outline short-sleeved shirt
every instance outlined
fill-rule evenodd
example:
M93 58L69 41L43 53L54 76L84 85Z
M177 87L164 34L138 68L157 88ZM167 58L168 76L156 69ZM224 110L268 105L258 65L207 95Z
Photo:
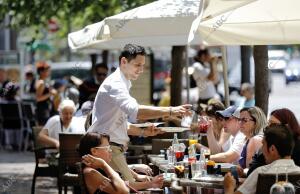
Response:
M43 128L45 128L48 132L49 137L59 140L59 133L65 132L78 133L85 133L84 122L82 122L82 120L76 117L73 117L71 122L67 128L63 127L62 123L61 122L60 117L59 115L55 115L48 119L48 120Z
M245 135L241 132L240 131L234 136L231 135L227 141L222 145L222 148L224 152L231 151L236 152L240 156L243 149L245 142ZM238 162L238 160L233 163L236 163L237 165Z
M92 126L88 130L88 132L98 132L105 133L110 135L110 141L116 143L124 145L128 144L129 138L127 132L128 127L127 122L128 119L133 122L135 122L137 117L138 109L138 104L136 100L130 95L129 90L131 86L131 82L124 75L118 67L115 72L108 76L101 85L98 91L96 96L92 113L93 116L92 121Z
M202 99L206 99L213 98L216 94L216 89L213 82L207 79L207 75L208 76L210 72L210 68L209 68L202 64L198 62L195 62L193 65L194 68L193 77L195 79L199 92L199 98Z
M259 174L264 174L287 173L300 173L300 167L296 166L293 160L291 159L280 159L278 160L277 160L268 165L262 166L256 169L249 175L245 181L237 190L244 194L254 194L256 193L256 189L258 177Z

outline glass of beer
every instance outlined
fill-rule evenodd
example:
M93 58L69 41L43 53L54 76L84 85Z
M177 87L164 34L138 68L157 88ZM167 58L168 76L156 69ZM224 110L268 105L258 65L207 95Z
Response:
M209 149L204 149L204 154L206 161L210 160L210 154L211 154Z
M198 143L198 134L190 134L189 137L189 146L190 146L194 144Z

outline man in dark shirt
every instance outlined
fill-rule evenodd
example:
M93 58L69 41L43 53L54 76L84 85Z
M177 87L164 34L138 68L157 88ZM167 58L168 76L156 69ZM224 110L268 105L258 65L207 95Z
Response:
M80 96L79 99L80 106L86 101L93 99L95 97L99 87L107 76L108 72L108 68L105 64L101 63L97 64L96 63L93 73L93 77L91 77L83 81L83 82L79 87Z

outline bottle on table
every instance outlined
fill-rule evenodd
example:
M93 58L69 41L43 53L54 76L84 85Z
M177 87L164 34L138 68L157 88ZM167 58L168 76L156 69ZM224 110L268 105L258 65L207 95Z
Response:
M196 162L196 153L195 144L194 144L190 146L189 147L189 151L188 149L189 155L188 161L191 162L189 163Z
M199 160L201 164L202 174L201 172L202 176L206 175L207 171L206 173L206 160L205 155L204 151L205 153L204 149L201 149L200 156Z

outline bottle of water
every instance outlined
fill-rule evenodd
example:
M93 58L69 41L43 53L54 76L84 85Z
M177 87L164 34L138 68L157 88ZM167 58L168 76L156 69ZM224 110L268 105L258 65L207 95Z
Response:
M174 133L174 137L172 141L172 148L170 150L169 157L173 156L172 157L173 161L173 165L176 161L176 152L178 152L180 148L180 145L177 137L177 133Z
M195 146L195 144L191 144L193 145L189 146L189 152L188 150L189 154L189 159L188 159L190 163L196 162L196 150L194 146Z
M177 133L174 133L174 137L172 143L172 147L175 154L176 150L177 152L179 148L179 142L177 137Z
M204 176L206 175L206 160L204 152L204 149L201 149L200 157L199 160L201 164L201 168L202 174L201 172L202 176Z
M167 152L168 164L169 166L173 166L175 162L175 154L172 148L170 149L168 149Z

